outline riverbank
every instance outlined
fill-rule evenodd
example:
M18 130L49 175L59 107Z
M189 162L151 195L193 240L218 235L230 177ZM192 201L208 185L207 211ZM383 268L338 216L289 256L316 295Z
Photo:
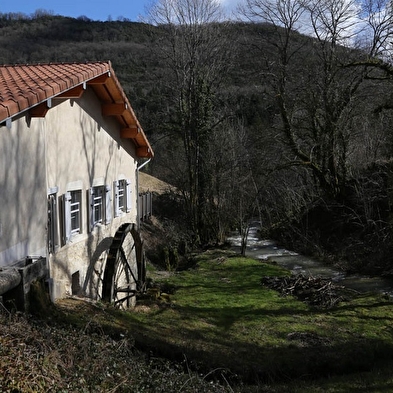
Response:
M375 292L387 295L393 297L393 276L354 274L349 274L337 267L315 258L305 256L280 246L274 241L270 239L264 239L259 237L259 230L258 223L254 223L250 228L247 245L246 256L262 261L269 261L287 269L294 274L300 274L315 277L320 277L332 280L333 282L351 289L362 293L371 292ZM235 233L227 239L234 251L240 252L241 238Z

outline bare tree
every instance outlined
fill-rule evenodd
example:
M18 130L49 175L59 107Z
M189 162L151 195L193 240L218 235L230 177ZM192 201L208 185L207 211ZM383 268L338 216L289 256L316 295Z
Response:
M255 170L252 161L253 150L250 145L248 131L240 120L227 120L213 132L211 147L209 151L208 162L212 169L211 191L209 201L215 205L210 218L217 224L218 233L216 237L221 241L225 240L230 228L237 230L242 240L242 247L241 254L245 254L249 225L252 219L261 221L259 201L258 197L260 185L256 179Z
M392 12L392 2L387 0L310 0L248 0L241 12L251 20L261 22L261 50L257 52L264 60L260 73L261 85L267 86L264 92L275 104L274 109L276 116L268 131L261 129L260 133L273 137L277 146L271 145L277 155L270 167L272 176L267 177L266 187L260 189L264 203L264 216L279 230L269 233L298 248L306 247L307 251L328 252L339 250L345 255L365 254L369 260L368 249L374 240L381 252L381 260L387 257L389 247L390 219L384 204L388 198L383 180L390 176L388 163L392 154L392 139L389 131L392 125L393 98L391 84L393 69L391 65Z
M356 116L362 116L360 108L371 110L367 98L367 88L371 86L369 80L372 70L366 65L347 67L362 59L363 53L349 49L349 45L353 43L361 25L362 10L354 0L316 0L309 2L301 0L247 0L242 13L252 20L261 20L272 24L276 34L269 42L274 58L266 58L266 69L263 75L265 79L271 86L281 118L275 124L276 129L280 131L287 150L285 162L280 163L282 167L303 167L308 169L323 193L333 199L341 199L348 176L348 151L351 145ZM311 49L302 46L304 42L296 31L301 29L315 38ZM302 67L302 74L294 72L296 67ZM383 40L383 34L380 30L378 40ZM374 87L373 94L377 91Z
M385 60L390 61L392 57L392 47L391 40L393 33L393 13L391 0L362 0L362 10L363 20L362 28L359 32L357 39L358 44L360 48L363 48L370 58L379 58Z
M230 53L227 39L223 37L222 11L217 0L159 0L149 11L149 21L160 28L165 33L157 51L160 61L165 62L170 71L170 75L165 75L168 94L168 121L171 131L182 141L184 164L179 173L184 185L183 194L186 202L188 217L191 227L200 242L209 242L212 235L206 218L210 216L211 200L208 195L212 175L206 159L206 153L209 149L212 130L221 122L215 94L229 64L228 57Z

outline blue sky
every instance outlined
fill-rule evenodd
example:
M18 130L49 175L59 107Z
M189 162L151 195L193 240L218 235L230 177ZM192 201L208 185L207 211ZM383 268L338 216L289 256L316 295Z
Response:
M149 5L152 0L9 0L0 2L0 13L21 12L28 15L32 14L38 9L42 9L53 12L56 15L70 16L75 18L83 15L93 20L99 20L106 21L109 17L114 20L120 17L128 18L133 21L139 21L138 17L145 14L145 6Z
M54 15L70 16L76 18L83 15L93 20L100 20L105 21L109 19L116 20L120 17L124 17L133 21L139 21L139 16L145 15L145 8L150 5L152 0L9 0L0 2L0 13L20 12L29 15L33 14L38 9L43 9L48 11L52 11ZM228 12L232 11L238 2L243 0L219 0Z

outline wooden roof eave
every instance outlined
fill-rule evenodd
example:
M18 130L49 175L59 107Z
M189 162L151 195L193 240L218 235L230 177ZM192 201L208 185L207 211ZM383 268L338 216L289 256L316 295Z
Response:
M154 154L150 144L122 88L113 71L109 71L106 77L102 75L87 82L89 86L91 85L102 102L102 112L104 116L114 116L122 126L121 134L121 138L132 139L136 147L137 156L141 158L152 158ZM138 132L126 132L122 130L135 130Z
M124 136L122 137L132 139L136 147L137 157L143 157L152 158L154 154L149 142L116 76L115 75L110 62L101 65L101 69L97 70L99 75L92 73L80 78L75 78L69 83L63 86L52 87L32 92L32 97L28 96L21 97L25 100L21 103L16 101L10 100L5 103L0 104L0 123L5 123L8 128L11 128L12 119L27 111L31 117L45 117L46 113L52 106L52 99L76 99L81 97L87 85L92 86L95 92L101 101L104 109L106 105L112 105L112 108L124 108L119 112L115 112L107 115L115 116L123 129L135 128L139 131L131 136Z

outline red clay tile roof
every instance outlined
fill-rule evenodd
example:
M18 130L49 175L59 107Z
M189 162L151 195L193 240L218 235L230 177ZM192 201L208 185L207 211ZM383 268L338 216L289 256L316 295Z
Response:
M142 157L153 157L153 151L113 70L110 62L92 62L90 63L57 63L45 64L0 66L0 123L53 98L85 83L90 84L104 105L116 104L124 106L124 112L114 114L124 129L134 128L139 131L132 138L137 148L138 155Z

